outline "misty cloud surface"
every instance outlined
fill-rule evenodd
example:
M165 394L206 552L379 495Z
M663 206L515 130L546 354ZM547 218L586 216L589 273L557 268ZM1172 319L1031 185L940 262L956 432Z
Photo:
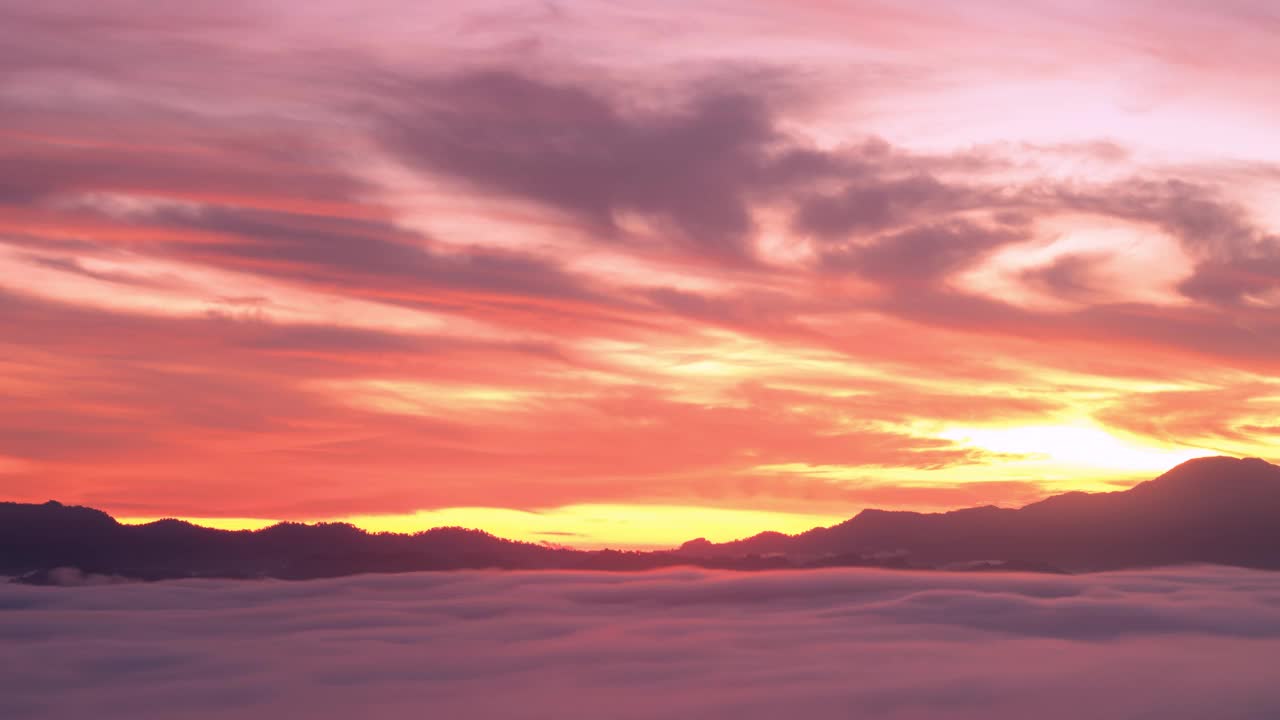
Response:
M679 570L645 574L473 572L368 576L309 582L194 581L50 587L0 585L0 717L11 718L469 718L474 719L719 718L1066 719L1085 718L1234 719L1280 717L1275 661L1280 655L1280 574L1223 568L1181 568L1078 576L925 573L849 570L740 574Z

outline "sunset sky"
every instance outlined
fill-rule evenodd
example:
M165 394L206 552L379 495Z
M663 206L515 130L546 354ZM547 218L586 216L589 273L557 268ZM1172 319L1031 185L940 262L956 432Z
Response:
M874 2L869 0L241 1L163 3L0 0L0 500L86 504L132 521L173 516L221 527L257 527L279 520L343 520L381 531L461 524L520 539L578 546L655 546L833 524L869 506L918 510L1025 503L1057 492L1122 488L1203 454L1279 457L1280 387L1280 10L1271 0Z

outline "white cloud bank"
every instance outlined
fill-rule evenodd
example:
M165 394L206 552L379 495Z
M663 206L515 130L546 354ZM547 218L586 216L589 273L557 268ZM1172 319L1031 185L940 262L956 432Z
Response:
M1182 568L1073 577L891 572L859 570L734 574L687 570L632 574L474 572L361 577L296 583L200 581L62 588L0 585L0 719L413 718L532 720L675 718L789 719L838 718L1041 720L1098 718L1217 720L1280 718L1280 574L1216 568Z

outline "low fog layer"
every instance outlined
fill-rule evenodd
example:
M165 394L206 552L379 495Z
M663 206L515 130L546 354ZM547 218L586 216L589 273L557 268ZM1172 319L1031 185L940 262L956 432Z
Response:
M308 582L181 581L151 584L109 584L99 578L76 587L0 586L0 718L410 718L429 710L434 717L475 719L780 718L1144 718L1280 718L1275 662L1280 655L1280 574L1224 568L1183 568L1080 576L920 573L849 569L743 575L687 570L640 574L460 572L358 577Z

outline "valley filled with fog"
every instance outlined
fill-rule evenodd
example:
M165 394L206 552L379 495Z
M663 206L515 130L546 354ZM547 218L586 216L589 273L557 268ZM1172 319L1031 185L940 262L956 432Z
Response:
M372 575L300 582L204 580L126 583L68 573L60 587L0 586L0 718L401 718L423 716L484 719L649 718L1078 718L1243 719L1280 717L1274 660L1280 656L1280 574L1218 567L1187 567L1073 576L889 571L858 569L744 573L683 569L634 574L558 572L473 572Z

